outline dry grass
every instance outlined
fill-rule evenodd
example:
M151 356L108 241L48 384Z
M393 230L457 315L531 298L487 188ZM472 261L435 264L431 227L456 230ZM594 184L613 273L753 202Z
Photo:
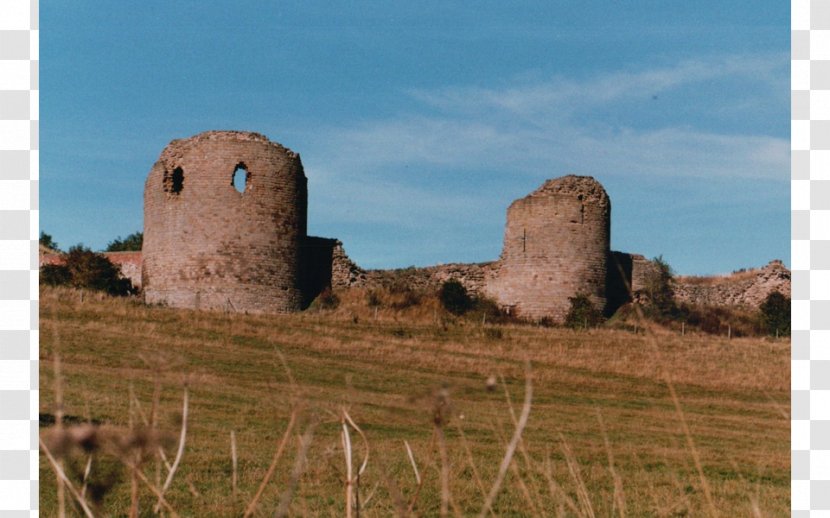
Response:
M252 515L344 516L348 479L362 516L479 514L497 478L504 478L491 506L495 515L610 516L679 516L711 513L689 444L690 437L715 506L722 516L781 515L789 511L789 422L785 412L789 405L789 342L658 334L659 366L652 346L643 336L608 329L585 332L514 325L502 327L501 339L486 326L446 318L430 301L405 309L379 308L377 319L361 293L343 294L338 310L281 316L226 315L146 307L127 300L84 296L65 290L45 290L41 296L41 412L55 413L53 358L61 353L63 406L68 416L89 416L126 435L138 405L157 408L158 428L174 438L163 445L170 464L175 460L182 420L182 389L186 381L190 397L186 444L178 469L162 498L182 516L241 516L260 491ZM103 477L118 480L95 505L113 515L126 514L131 506L130 472L103 453L94 456L89 485ZM149 514L160 499L151 488L161 489L169 471L162 462L159 477L150 459L137 475L139 515ZM502 375L510 400L524 400L526 358L531 360L533 376L532 410L527 417L486 379ZM57 515L57 481L47 459L41 459L42 513ZM90 455L62 452L68 479L78 488ZM661 372L670 372L688 433L684 429ZM344 463L346 430L354 464ZM361 470L365 448L371 448L371 458ZM66 495L69 515L78 512ZM130 384L139 404L130 404ZM514 434L525 418L524 433ZM505 465L505 452L516 452Z
M735 283L751 279L757 276L762 268L752 268L734 272L729 274L702 276L678 276L674 279L678 284L711 286L713 285Z

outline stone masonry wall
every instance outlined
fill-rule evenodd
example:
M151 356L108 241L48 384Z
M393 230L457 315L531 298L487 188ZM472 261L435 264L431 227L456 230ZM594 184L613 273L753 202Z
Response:
M306 181L299 155L257 133L224 131L209 131L184 140L175 140L166 147L148 175L144 197L145 218L142 275L145 298L148 303L164 303L176 307L215 309L256 312L280 312L300 310L302 300L299 284L299 249L306 232L307 190ZM247 171L245 191L240 193L233 186L233 177L238 168L241 175Z
M109 259L114 264L119 267L122 277L129 279L135 288L142 289L141 277L142 265L142 253L139 251L126 251L124 252L104 252L103 255Z
M456 263L424 267L412 267L399 269L367 270L361 268L347 256L342 244L338 241L333 251L332 278L332 287L336 289L362 288L375 289L397 286L405 286L409 289L422 293L437 292L445 281L458 280L471 295L483 295L485 285L493 279L497 270L497 263L460 264Z
M633 293L636 294L643 291L646 287L649 277L657 272L657 268L655 263L641 255L637 254L630 254L632 261L631 288Z
M365 272L365 279L361 286L371 288L403 286L418 292L437 292L446 281L455 280L461 283L470 295L483 295L487 283L493 278L495 263L484 263L470 264L453 263L419 268L414 267L390 270L369 270Z
M503 251L499 263L499 272L496 278L486 286L485 292L504 306L515 308L516 314L524 318L537 319L548 317L559 322L563 321L570 306L569 297L582 293L587 294L596 307L604 309L606 304L607 261L610 241L610 201L601 184L592 178L571 175L545 182L541 187L526 197L515 201L508 209Z
M332 252L332 269L331 284L333 289L345 289L353 287L366 287L367 275L366 271L351 260L346 253L341 241L337 241Z
M761 268L748 270L721 277L677 277L674 289L676 300L692 304L724 306L741 306L755 309L762 303L769 293L777 291L791 298L791 271L785 267L781 261L775 260Z

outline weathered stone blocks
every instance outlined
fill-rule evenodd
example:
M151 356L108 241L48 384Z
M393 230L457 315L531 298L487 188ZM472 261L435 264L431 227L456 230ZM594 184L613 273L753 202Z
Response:
M163 151L148 175L144 195L145 212L142 275L144 296L147 303L162 303L177 307L256 312L283 312L299 310L303 299L300 288L300 246L306 238L307 183L299 155L257 133L228 131L208 131L187 139L172 141ZM233 187L234 174L245 176L243 193Z
M485 288L486 293L521 317L531 319L549 318L559 322L563 321L570 307L569 298L579 294L586 294L598 309L604 309L606 304L607 263L610 251L610 201L602 185L591 177L571 175L547 181L531 194L512 203L508 209L503 251L500 258L498 275Z

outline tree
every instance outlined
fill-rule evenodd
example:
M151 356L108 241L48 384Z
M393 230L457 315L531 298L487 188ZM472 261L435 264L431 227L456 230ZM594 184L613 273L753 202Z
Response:
M59 245L54 241L52 236L42 231L40 232L39 243L40 245L53 250L60 252Z
M649 303L656 311L659 315L668 316L676 312L677 307L675 303L673 286L674 282L674 274L669 264L660 255L652 259L652 268L646 276L645 283L645 292L648 298Z
M761 321L765 331L772 335L782 336L786 336L790 335L791 327L791 300L779 292L775 291L768 294L765 300L760 304Z
M58 264L47 264L42 266L41 267L39 273L40 282L45 285L54 286L69 285L71 280L71 275L66 265Z
M573 297L569 297L570 304L570 308L565 320L565 325L574 329L595 327L602 323L603 319L602 313L594 306L589 297L585 294L578 294Z
M113 241L108 244L105 251L109 252L128 251L141 251L143 242L143 232L136 232L123 239L119 236Z
M127 295L136 292L129 279L122 278L119 268L101 254L96 253L80 244L70 248L68 252L63 255L63 265L47 265L42 268L40 274L44 284L53 285L66 285L78 288L83 288L107 292L112 295Z
M449 280L443 283L439 294L439 298L443 307L452 314L460 315L468 311L473 305L473 301L467 292L466 288L457 280Z

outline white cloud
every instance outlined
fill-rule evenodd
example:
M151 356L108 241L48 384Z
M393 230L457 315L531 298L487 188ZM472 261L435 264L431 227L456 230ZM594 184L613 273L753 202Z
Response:
M775 135L776 119L789 113L787 59L775 55L691 61L660 69L609 73L582 81L558 78L497 88L459 87L409 93L416 104L398 117L366 121L354 126L328 128L304 155L312 194L310 211L316 224L355 244L350 250L361 265L381 266L389 244L362 239L361 229L373 227L377 235L404 241L413 247L401 263L459 260L458 255L440 252L461 247L477 260L497 257L506 206L513 199L528 193L545 179L570 173L594 175L602 180L614 177L633 183L670 185L675 178L721 186L734 212L759 202L758 193L779 183L786 190L789 179L789 140ZM684 99L687 92L698 93L673 114L671 106L658 106L671 116L643 122L637 110L651 102L654 95ZM709 207L713 188L698 188L673 206ZM728 93L723 97L711 97L696 91L708 88ZM472 246L487 245L473 254ZM715 117L695 117L699 111ZM768 187L748 188L748 182ZM656 232L651 222L642 227Z
M441 167L451 171L510 172L542 178L564 174L575 167L584 172L601 176L619 174L678 175L698 177L773 179L787 181L789 166L789 143L785 138L769 136L767 127L748 128L741 122L742 112L766 105L789 102L781 94L780 81L786 82L786 60L777 54L768 56L728 57L683 62L671 67L633 72L614 72L583 81L557 78L546 82L499 88L462 87L410 92L420 105L414 112L392 119L365 122L358 126L332 129L316 156L339 174L407 182L402 166ZM669 113L661 125L639 125L637 107L631 108L630 123L604 121L602 110L613 110L630 98L656 95L673 89L690 88L736 79L754 84L754 93L745 94L732 85L726 98L696 99L697 105L682 105L683 113L707 112L730 116L731 130L718 130L717 124L695 125Z
M655 95L678 87L734 78L750 79L760 83L766 83L789 98L788 79L786 73L789 62L789 54L772 54L755 56L724 56L701 60L690 60L678 63L673 66L647 70L614 72L603 74L584 80L556 78L546 82L509 86L499 89L472 87L450 87L432 91L422 90L412 90L410 95L430 106L444 110L466 112L474 112L484 110L498 110L518 116L537 116L540 110L547 115L552 112L569 114L580 109L647 95Z

